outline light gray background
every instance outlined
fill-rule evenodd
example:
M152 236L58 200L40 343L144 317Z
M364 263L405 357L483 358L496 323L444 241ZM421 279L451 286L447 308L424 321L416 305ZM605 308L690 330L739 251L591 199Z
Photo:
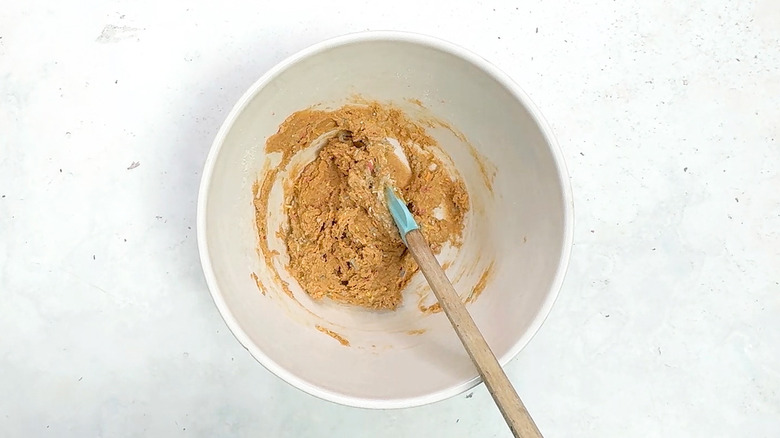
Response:
M441 7L419 1L329 3L318 1L237 2L4 0L0 18L0 424L2 436L239 436L326 437L509 436L485 388L423 408L383 412L353 409L324 402L293 389L258 365L230 334L213 305L200 270L195 237L196 192L207 149L227 112L247 87L276 62L306 46L332 36L367 29L411 30L438 36L472 49L508 72L533 98L553 126L568 162L576 205L575 245L568 277L549 319L529 346L509 365L508 372L546 437L775 437L780 435L780 7L779 1L597 1L463 2Z

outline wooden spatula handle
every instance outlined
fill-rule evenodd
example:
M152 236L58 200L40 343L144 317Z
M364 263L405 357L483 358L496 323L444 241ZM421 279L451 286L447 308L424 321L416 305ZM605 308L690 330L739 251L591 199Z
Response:
M419 230L413 230L406 234L407 245L443 309L480 374L484 382L515 437L529 438L542 436L503 370L461 300L448 278L433 254L428 244Z

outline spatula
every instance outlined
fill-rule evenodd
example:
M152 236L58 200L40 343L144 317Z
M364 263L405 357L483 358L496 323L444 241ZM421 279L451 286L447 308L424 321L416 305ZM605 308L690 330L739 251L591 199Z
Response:
M405 203L398 197L392 187L385 187L385 195L388 206L403 241L413 256L434 293L442 309L447 316L512 432L515 437L543 437L499 363L434 255Z

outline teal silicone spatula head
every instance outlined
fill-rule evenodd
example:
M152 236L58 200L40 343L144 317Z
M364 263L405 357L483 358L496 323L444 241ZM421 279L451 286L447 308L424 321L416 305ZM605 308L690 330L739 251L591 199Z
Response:
M394 221L399 231L401 238L405 245L407 245L406 236L407 233L413 230L419 229L419 227L406 205L395 193L394 189L388 185L384 190L385 194L385 198Z

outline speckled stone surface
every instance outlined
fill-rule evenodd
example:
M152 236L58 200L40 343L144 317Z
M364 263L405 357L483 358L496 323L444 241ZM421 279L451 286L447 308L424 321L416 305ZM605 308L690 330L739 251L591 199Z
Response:
M410 30L444 38L474 50L509 73L532 97L552 125L568 162L576 205L575 245L568 277L550 317L529 346L509 365L507 371L546 437L777 437L780 432L780 66L780 5L777 1L541 2L465 2L442 7L406 0L387 3L344 2L339 8L320 2L294 0L271 3L43 0L35 2L5 2L0 17L0 391L0 431L7 437L155 436L382 437L453 436L505 437L510 435L484 387L435 405L398 411L368 411L339 406L310 397L268 373L232 337L213 305L200 270L194 229L197 187L206 153L220 124L243 91L266 70L289 54L328 37L366 29Z

